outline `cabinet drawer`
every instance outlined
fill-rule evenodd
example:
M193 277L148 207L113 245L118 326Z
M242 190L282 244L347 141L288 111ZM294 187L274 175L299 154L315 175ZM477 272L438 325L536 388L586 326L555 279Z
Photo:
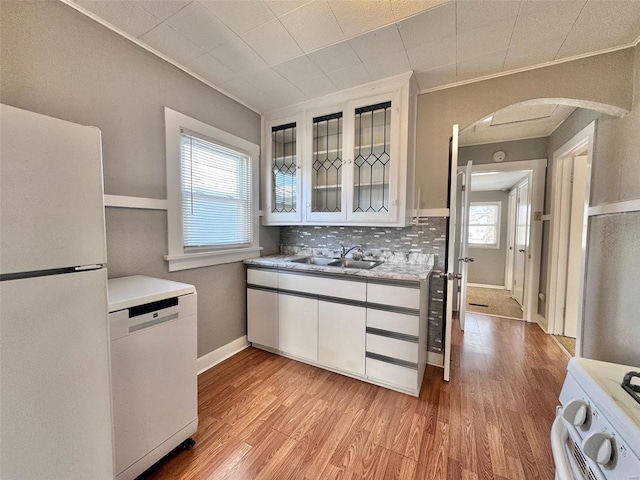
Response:
M363 281L352 281L336 279L335 277L325 277L294 274L279 272L278 277L279 290L286 290L307 293L314 295L326 296L361 301L365 302L366 298L367 284Z
M370 358L366 358L366 374L368 378L392 385L412 390L417 390L418 386L418 370L404 367L388 363L378 360Z
M418 362L418 343L367 333L366 338L366 351L417 364Z
M371 327L383 330L411 335L417 337L419 334L419 317L417 316L368 308L367 311L367 327Z
M274 288L278 288L278 275L277 271L273 271L262 269L257 269L247 268L247 283L250 284L269 287Z
M368 283L367 288L367 301L371 303L395 306L418 310L420 307L420 289L393 285L386 285L374 283Z

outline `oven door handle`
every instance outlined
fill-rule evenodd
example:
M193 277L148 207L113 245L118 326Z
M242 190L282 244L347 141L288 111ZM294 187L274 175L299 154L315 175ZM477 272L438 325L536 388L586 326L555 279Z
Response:
M560 411L554 421L551 430L551 444L554 461L556 469L556 480L575 480L568 458L566 448L566 444L569 434L564 422L564 421Z

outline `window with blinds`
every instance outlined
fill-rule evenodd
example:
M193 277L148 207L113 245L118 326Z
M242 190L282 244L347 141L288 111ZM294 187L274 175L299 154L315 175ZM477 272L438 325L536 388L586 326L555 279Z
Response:
M221 144L213 140L183 129L181 133L180 151L181 160L183 232L183 241L185 250L205 250L229 247L240 247L252 244L251 157L245 153Z

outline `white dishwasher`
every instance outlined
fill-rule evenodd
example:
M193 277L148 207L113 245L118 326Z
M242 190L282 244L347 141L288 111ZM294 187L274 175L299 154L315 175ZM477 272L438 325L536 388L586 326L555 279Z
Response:
M109 300L109 313L116 480L130 480L137 477L164 456L178 446L189 448L195 444L190 437L197 429L197 294L194 286L166 280L142 276L132 276L108 280Z

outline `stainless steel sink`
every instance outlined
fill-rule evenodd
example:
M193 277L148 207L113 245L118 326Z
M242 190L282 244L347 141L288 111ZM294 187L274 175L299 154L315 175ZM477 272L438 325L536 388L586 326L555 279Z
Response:
M369 260L357 260L341 258L329 264L329 266L334 266L346 268L366 269L370 269L375 267L383 263L383 261Z
M336 261L336 258L319 257L309 256L310 257L305 257L294 260L290 260L294 263L311 264L313 265L327 266Z
M292 262L297 263L344 268L367 269L373 268L383 263L383 261L369 260L356 260L343 258L337 259L335 258L319 257L310 256L301 258L295 260L291 260Z

